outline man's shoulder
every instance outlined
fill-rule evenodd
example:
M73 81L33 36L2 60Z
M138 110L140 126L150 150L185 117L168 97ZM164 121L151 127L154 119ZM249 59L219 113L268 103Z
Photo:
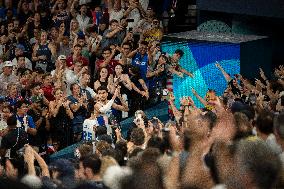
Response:
M66 61L70 61L73 60L72 54L68 56L67 55Z
M105 35L111 32L113 30L108 29L107 28L104 32L102 37L105 38Z
M89 184L97 188L98 189L107 189L107 188L102 181L89 181Z

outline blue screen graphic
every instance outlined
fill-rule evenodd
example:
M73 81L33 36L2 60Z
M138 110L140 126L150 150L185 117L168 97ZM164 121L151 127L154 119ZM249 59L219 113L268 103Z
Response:
M162 44L162 50L172 55L176 49L180 49L184 51L184 56L181 58L180 63L181 66L188 71L194 74L194 78L190 78L189 76L185 76L181 78L175 75L174 78L173 88L176 99L179 99L184 96L191 96L193 99L197 107L201 108L203 106L196 97L192 94L191 90L192 86L197 92L200 96L204 97L208 89L214 89L217 93L217 95L222 95L227 85L226 81L221 72L217 69L215 65L216 61L221 65L228 74L232 76L240 73L240 44L206 42L198 41L194 41L192 42L188 41L186 42L166 42ZM177 107L179 107L178 100L176 100Z

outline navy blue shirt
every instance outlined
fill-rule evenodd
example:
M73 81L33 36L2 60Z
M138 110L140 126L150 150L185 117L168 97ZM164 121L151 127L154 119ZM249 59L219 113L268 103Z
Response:
M85 107L81 106L76 112L73 112L74 117L71 122L72 122L73 125L79 124L83 124L83 123L86 118L87 110ZM73 104L79 103L78 100L71 95L72 96L68 96L68 100L72 103L70 104Z
M148 63L148 56L149 55L145 54L142 56L138 51L133 58L132 61L132 65L140 68L140 73L143 80L147 83L146 80L147 82L146 73L147 75Z

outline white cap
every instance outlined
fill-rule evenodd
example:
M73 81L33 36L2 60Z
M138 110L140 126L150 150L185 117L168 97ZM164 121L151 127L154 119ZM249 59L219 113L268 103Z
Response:
M66 56L64 55L60 55L59 57L58 55L58 60L66 60Z
M10 61L5 61L3 67L13 67L13 63Z

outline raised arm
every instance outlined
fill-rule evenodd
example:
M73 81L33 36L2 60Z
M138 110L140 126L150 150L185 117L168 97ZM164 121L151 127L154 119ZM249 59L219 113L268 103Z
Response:
M172 72L171 73L176 75L182 78L183 77L183 73L176 70L171 66L168 70L170 71L168 72Z
M61 99L57 104L55 101L51 101L49 105L49 111L52 117L56 117L58 113L60 107L62 103Z
M39 47L39 46L40 45L36 44L33 49L32 57L32 61L36 62L37 61L39 60L39 57L37 57L37 51Z
M119 105L115 103L113 103L112 107L117 110L127 112L129 111L129 108L127 103L124 98L123 98L121 94L118 94L117 96L119 99L121 103L121 105ZM120 93L119 91L118 93Z
M76 19L77 13L77 11L75 9L75 5L77 5L79 1L78 0L74 0L71 5L70 8L70 12L74 19L75 17ZM69 2L68 4L70 4Z
M110 31L107 33L105 35L106 38L111 38L115 36L116 34L122 30L124 29L120 26L117 27L117 28L111 31Z
M127 74L123 74L122 78L123 76L123 78L122 82L125 87L129 90L131 91L132 89L132 83L128 75Z
M192 78L194 77L192 73L190 72L189 72L183 68L181 66L180 71L181 73L182 71L182 73L187 75Z
M101 66L101 69L103 67L107 67L107 66L111 60L114 56L115 54L115 50L113 50L112 49L111 54L106 60L104 60Z
M24 159L27 165L28 171L28 175L32 175L36 176L35 166L34 165L34 159L35 159L32 147L28 145L25 145L24 155Z
M230 76L221 66L217 61L215 65L216 65L216 66L222 73L227 82L231 81L232 78Z
M110 100L104 105L103 106L98 103L96 103L94 107L96 111L101 113L105 113L109 110L110 110L114 103L114 101L118 94L118 90L120 89L116 88L114 93L112 99Z
M48 166L44 160L37 152L33 150L34 156L34 157L37 161L41 169L41 175L43 176L50 177L50 175L49 171Z
M175 99L175 98L172 92L170 92L169 95L169 100L170 106L173 112L173 114L177 122L181 119L182 115L182 114L176 107L174 103Z
M192 88L192 92L194 95L194 97L195 95L197 99L205 106L208 104L206 100L205 100L196 92L194 88Z
M133 51L129 53L127 57L129 58L133 58L138 51L138 49L137 49L133 50Z
M125 100L121 97L120 99L121 103L121 105L119 105L115 103L114 102L112 107L117 110L127 112L129 111L128 105L127 105Z

